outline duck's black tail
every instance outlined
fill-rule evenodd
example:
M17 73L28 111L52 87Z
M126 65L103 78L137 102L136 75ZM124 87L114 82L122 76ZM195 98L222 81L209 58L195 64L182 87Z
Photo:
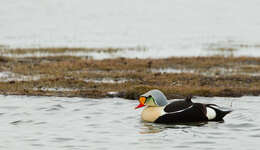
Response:
M208 104L207 107L209 107L215 110L216 114L216 117L211 121L223 121L223 118L228 114L232 112L232 111L233 110L222 107L220 107L214 104Z

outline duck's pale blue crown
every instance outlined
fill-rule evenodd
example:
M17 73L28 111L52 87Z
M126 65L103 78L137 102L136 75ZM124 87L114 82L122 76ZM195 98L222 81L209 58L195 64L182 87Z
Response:
M159 106L163 106L167 105L167 99L165 95L159 90L155 89L156 90L151 90L146 93L140 96L147 97L152 96L155 101L155 103Z

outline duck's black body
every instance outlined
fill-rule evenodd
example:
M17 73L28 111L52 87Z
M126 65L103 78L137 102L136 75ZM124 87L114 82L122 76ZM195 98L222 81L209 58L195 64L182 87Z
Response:
M213 121L222 121L224 116L232 111L230 110L221 110L221 108L214 104L210 104L194 103L191 101L191 97L187 97L185 100L181 100L175 101L165 106L165 108L163 109L165 113L158 117L154 122L157 123L171 124L182 123L194 122ZM211 114L208 113L213 113L213 118ZM208 109L208 111L210 110L212 112L207 112Z
M223 107L220 107L214 104L193 103L191 100L192 96L188 96L185 100L182 100L174 101L168 105L166 96L159 90L154 89L156 90L151 90L144 94L140 96L139 101L140 102L136 109L139 108L146 106L142 112L141 117L143 121L149 122L169 124L188 123L193 122L216 121L222 121L224 116L229 113L231 112L231 110L223 109Z

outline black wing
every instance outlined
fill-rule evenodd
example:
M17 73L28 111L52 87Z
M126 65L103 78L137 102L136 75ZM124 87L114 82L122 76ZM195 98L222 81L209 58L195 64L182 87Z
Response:
M177 111L171 112L161 116L156 120L155 119L155 123L173 124L180 123L195 122L208 121L208 119L206 116L206 109L205 105L204 105L200 103L192 103L190 106L184 109Z
M164 111L168 113L173 112L174 112L178 111L183 110L189 107L193 104L191 100L191 96L187 96L185 100L178 100L174 101L166 106L164 109Z

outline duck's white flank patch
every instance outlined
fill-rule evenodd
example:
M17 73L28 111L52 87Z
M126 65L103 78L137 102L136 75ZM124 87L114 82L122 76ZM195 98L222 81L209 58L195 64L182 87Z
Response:
M216 115L216 111L213 109L209 107L206 107L207 111L207 115L206 113L208 119L210 120L215 119Z

